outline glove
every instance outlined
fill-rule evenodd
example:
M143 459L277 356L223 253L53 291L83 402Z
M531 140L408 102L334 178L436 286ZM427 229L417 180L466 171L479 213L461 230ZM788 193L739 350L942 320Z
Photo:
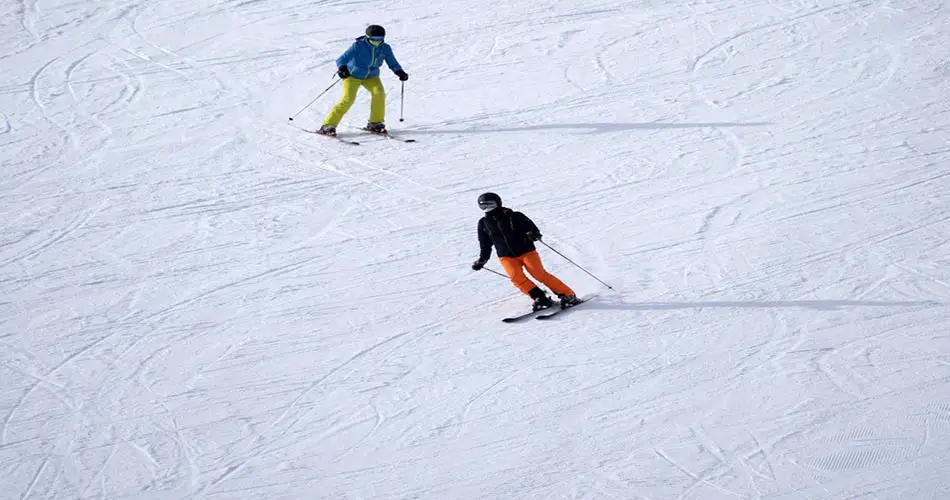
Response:
M481 270L484 266L486 262L480 260L476 260L472 265L472 269L476 271Z
M539 232L535 231L530 231L525 235L532 241L536 241L541 240L542 236Z
M351 76L351 74L347 66L339 66L338 69L337 73L340 78L343 79L347 78Z
M408 75L406 72L402 70L394 71L395 75L396 74L400 81L404 81L408 80Z

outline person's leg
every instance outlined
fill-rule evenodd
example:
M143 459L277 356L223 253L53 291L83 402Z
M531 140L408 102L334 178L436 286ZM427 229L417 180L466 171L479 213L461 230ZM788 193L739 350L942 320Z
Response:
M546 271L543 266L541 259L537 251L533 251L521 256L521 259L528 273L547 287L554 293L559 296L564 295L571 296L575 295L574 291L555 276Z
M525 265L523 256L515 258L507 257L501 257L500 261L511 279L512 283L524 293L534 300L533 307L535 311L555 305L545 291L525 276L523 269Z
M527 295L531 296L531 290L538 287L524 274L523 264L520 258L506 257L500 257L499 259L502 265L509 277L513 285Z
M386 97L384 87L380 77L374 77L362 81L363 87L367 89L371 96L370 116L369 123L385 123L385 101Z
M336 128L342 119L349 110L355 101L362 81L355 78L350 77L343 79L343 93L340 100L329 113L323 123L324 126L331 126Z

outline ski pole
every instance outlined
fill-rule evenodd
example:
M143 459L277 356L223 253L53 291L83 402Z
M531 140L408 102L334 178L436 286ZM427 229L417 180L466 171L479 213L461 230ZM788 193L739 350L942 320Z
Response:
M400 116L399 121L402 122L404 121L403 115L404 107L404 97L405 81L401 81L400 105Z
M329 91L329 90L343 79L337 79L326 89L318 95L309 103L301 109L295 114L291 117L287 118L291 121L293 121L295 117L307 109L315 102L321 97Z
M615 290L611 286L603 281L569 258L564 255L560 252L552 247L542 240L539 239L540 242L553 251L569 262L577 267L604 285L611 290Z
M506 279L508 279L510 278L506 275L489 268L483 267L482 269L486 270L492 273L502 277Z

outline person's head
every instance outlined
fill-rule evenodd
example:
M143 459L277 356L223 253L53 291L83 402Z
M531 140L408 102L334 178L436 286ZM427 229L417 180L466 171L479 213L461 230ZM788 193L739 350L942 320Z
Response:
M502 206L502 201L499 195L491 192L481 194L478 198L478 204L481 209L485 212L489 212L493 210Z
M374 45L378 46L382 44L385 38L386 33L384 27L377 25L371 25L366 28L365 34L369 42Z

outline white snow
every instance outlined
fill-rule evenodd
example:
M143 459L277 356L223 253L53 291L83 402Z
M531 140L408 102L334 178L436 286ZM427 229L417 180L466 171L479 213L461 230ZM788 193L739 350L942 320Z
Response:
M950 10L944 1L656 0L252 1L120 1L10 0L0 13L0 499L603 499L940 500L950 498ZM477 195L489 189L539 223L547 243L616 288L613 293L546 247L539 248L546 266L582 294L599 293L598 299L550 322L501 323L500 318L525 311L531 302L502 277L469 269L476 256ZM299 131L318 126L340 95L338 85L292 122L287 119L333 82L334 60L369 23L380 23L410 78L405 87L405 121L400 123L400 82L384 67L390 129L420 142L404 145L354 131L368 118L368 96L362 92L342 131L364 143L353 147Z

